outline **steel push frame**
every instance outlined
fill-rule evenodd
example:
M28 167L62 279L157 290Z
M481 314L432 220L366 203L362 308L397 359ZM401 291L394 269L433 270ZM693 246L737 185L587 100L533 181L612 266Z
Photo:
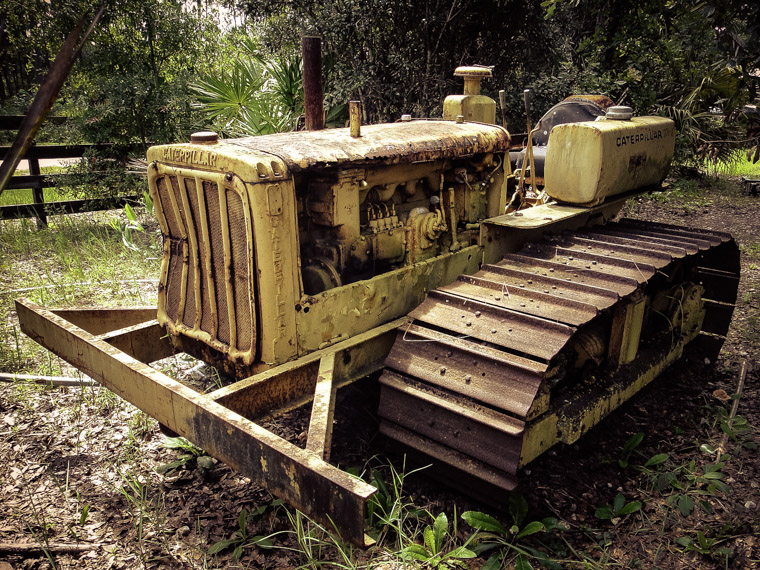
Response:
M374 542L364 533L367 502L377 489L329 463L336 390L379 369L394 340L397 328L407 322L408 318L401 318L329 347L242 380L207 394L202 394L152 367L149 363L174 355L175 351L168 337L155 319L156 307L48 310L26 299L17 299L16 308L22 331L38 343L172 430L315 520L339 532L344 539L365 548ZM262 427L249 418L293 409L311 400L313 404L305 448L299 447Z

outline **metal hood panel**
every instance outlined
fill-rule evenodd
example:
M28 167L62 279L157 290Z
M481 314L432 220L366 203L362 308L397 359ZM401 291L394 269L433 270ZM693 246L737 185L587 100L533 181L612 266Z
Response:
M354 167L364 164L390 164L402 162L410 163L445 158L465 157L487 152L506 151L510 145L507 131L498 126L472 122L466 123L438 120L416 121L362 126L360 137L352 138L348 128L330 129L309 132L283 133L244 138L225 141L250 151L264 152L278 157L283 160L291 171L296 172L317 166L321 168L346 165Z

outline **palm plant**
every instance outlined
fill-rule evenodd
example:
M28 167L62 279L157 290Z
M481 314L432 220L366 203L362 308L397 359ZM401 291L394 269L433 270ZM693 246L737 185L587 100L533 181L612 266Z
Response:
M660 113L673 119L681 139L681 150L686 152L690 159L698 164L716 163L727 163L737 159L742 151L754 144L757 149L758 138L756 133L742 134L740 127L746 118L743 108L747 101L748 90L743 88L739 70L728 67L723 67L707 74L697 86L684 90L675 105L660 107Z
M295 129L298 119L303 112L303 96L301 58L267 59L250 54L247 58L235 60L230 68L214 75L208 74L189 87L196 94L200 107L205 110L208 120L214 124L215 129L228 136L255 135L286 131Z

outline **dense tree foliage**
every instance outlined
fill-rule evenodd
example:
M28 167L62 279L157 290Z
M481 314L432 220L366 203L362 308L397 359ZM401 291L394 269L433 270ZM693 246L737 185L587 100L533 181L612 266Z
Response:
M659 112L675 118L682 133L681 151L696 160L727 157L736 147L750 148L758 142L746 105L756 100L760 79L760 4L743 0L706 0L696 3L685 0L478 0L237 0L237 6L248 18L232 29L221 28L214 17L216 8L235 6L235 1L126 0L110 3L62 93L58 112L74 118L80 127L56 135L74 140L152 143L185 139L191 129L210 126L231 134L267 132L295 128L302 107L299 63L300 37L309 33L323 36L327 108L338 109L350 99L362 100L367 121L396 120L403 112L418 116L439 116L444 96L461 90L461 82L452 76L456 66L475 63L494 66L494 78L482 87L492 97L502 88L508 93L508 119L513 130L523 130L521 91L530 85L535 91L534 119L558 101L572 93L603 93L641 113ZM7 0L0 7L0 93L6 112L14 107L22 112L64 37L80 16L95 9L96 0Z
M86 45L59 97L55 112L70 117L78 127L57 134L65 139L98 142L148 143L173 141L186 136L188 131L200 124L201 116L193 107L187 84L212 66L219 52L217 47L219 30L213 18L204 12L186 7L184 2L167 0L124 0L110 3ZM14 106L23 113L39 80L47 70L65 36L83 15L91 14L99 3L91 0L60 0L56 3L33 0L11 0L3 7L6 25L2 27L8 52L0 61L4 77L11 77L16 66L23 65L27 72L16 76L18 80L7 82L5 93L7 108Z
M747 119L742 108L757 98L760 17L758 4L740 0L711 0L697 4L681 0L552 0L522 2L507 0L371 0L364 2L348 0L241 0L241 4L256 23L264 45L275 53L286 54L297 50L299 36L318 33L335 62L331 96L341 101L360 98L369 120L395 120L402 112L424 117L438 115L443 97L462 88L450 75L457 65L476 63L494 65L494 80L483 88L493 96L499 88L508 91L510 124L524 125L519 97L524 87L534 87L537 114L569 94L588 92L609 94L617 103L632 105L638 113L658 112L675 117L683 133L682 148L697 158L723 158L738 146L756 144L756 140L746 134ZM720 109L723 113L718 119L710 110Z
M550 36L552 29L543 22L543 12L537 0L433 0L426 2L412 2L408 0L371 0L360 2L341 0L311 1L248 0L244 5L251 17L259 22L263 44L277 53L297 49L301 35L314 34L323 37L323 48L335 62L330 95L342 103L351 98L361 100L368 120L396 120L403 112L425 117L440 114L442 101L446 94L461 91L461 83L451 75L458 65L474 63L493 65L496 80L486 87L493 92L508 86L516 93L521 90L532 69L546 69L557 57Z

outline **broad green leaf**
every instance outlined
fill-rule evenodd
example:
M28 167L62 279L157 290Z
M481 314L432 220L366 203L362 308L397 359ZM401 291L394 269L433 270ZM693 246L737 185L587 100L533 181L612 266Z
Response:
M243 551L243 547L244 546L240 545L235 548L231 557L232 561L237 561L242 557Z
M709 492L714 492L715 489L719 490L722 492L727 493L729 492L729 488L726 484L721 481L717 480L714 480L708 488Z
M713 472L708 472L704 473L704 478L707 479L711 479L715 480L717 479L721 479L725 476L722 472L712 471Z
M625 498L622 493L618 493L615 497L613 501L612 507L612 511L615 515L621 513L621 510L625 504Z
M487 514L477 511L467 511L461 514L463 520L478 530L493 532L503 535L507 534L506 530L498 520Z
M517 555L515 562L515 567L514 565L515 570L533 570L533 568L526 556L521 553Z
M489 558L486 562L481 568L481 570L500 570L504 554L503 552Z
M430 555L426 549L422 546L417 544L412 544L401 550L402 558L411 558L420 561L426 561L429 559Z
M608 520L612 518L613 514L609 506L604 506L596 509L595 513L595 517L602 520Z
M655 486L656 490L662 491L672 484L676 479L676 475L671 472L666 472L658 475Z
M377 470L372 470L372 484L378 488L378 492L386 496L390 494L388 489L384 480L381 472Z
M642 442L644 438L644 432L638 432L629 438L625 443L623 448L625 452L630 452L636 449Z
M250 543L255 545L260 548L265 549L270 549L274 546L272 542L267 536L257 535L249 540Z
M219 553L233 544L237 543L239 539L226 539L217 542L209 548L208 553L209 555L213 555Z
M158 473L163 474L178 469L186 464L189 460L189 458L182 458L166 464L162 464L156 467L155 470Z
M478 555L481 555L486 552L490 551L503 545L504 543L499 536L489 533L487 534L481 534L477 537L482 541L472 546L472 550ZM491 539L498 540L498 542L487 542Z
M426 526L423 532L423 538L425 546L430 553L431 554L437 554L436 544L435 537L433 529L432 530L430 526Z
M689 537L680 537L676 539L677 543L682 546L687 547L692 544L693 544L693 540Z
M641 508L641 502L637 501L633 501L623 506L623 508L618 511L618 514L623 515L631 514L631 513L639 511Z
M694 506L693 500L688 496L681 496L678 501L678 507L681 513L684 517L688 516L693 510Z
M518 539L540 532L545 531L546 529L543 523L538 521L533 521L525 526L523 530L517 534L516 539Z
M658 454L652 457L645 463L644 467L649 467L659 465L665 462L668 458L668 454L664 453Z
M460 546L449 553L446 557L465 559L476 558L477 554L471 550L463 546Z
M243 508L240 513L238 519L238 525L242 537L246 537L246 525L248 512L247 509Z
M524 497L518 493L512 492L509 496L509 512L514 524L519 526L522 522L527 514L528 510L528 504Z
M435 542L435 548L431 550L436 554L440 553L448 528L448 520L446 514L442 512L437 517L434 522L433 531Z
M569 530L563 524L559 522L559 520L553 517L547 517L541 520L544 525L547 532L557 529L557 530L562 531Z

